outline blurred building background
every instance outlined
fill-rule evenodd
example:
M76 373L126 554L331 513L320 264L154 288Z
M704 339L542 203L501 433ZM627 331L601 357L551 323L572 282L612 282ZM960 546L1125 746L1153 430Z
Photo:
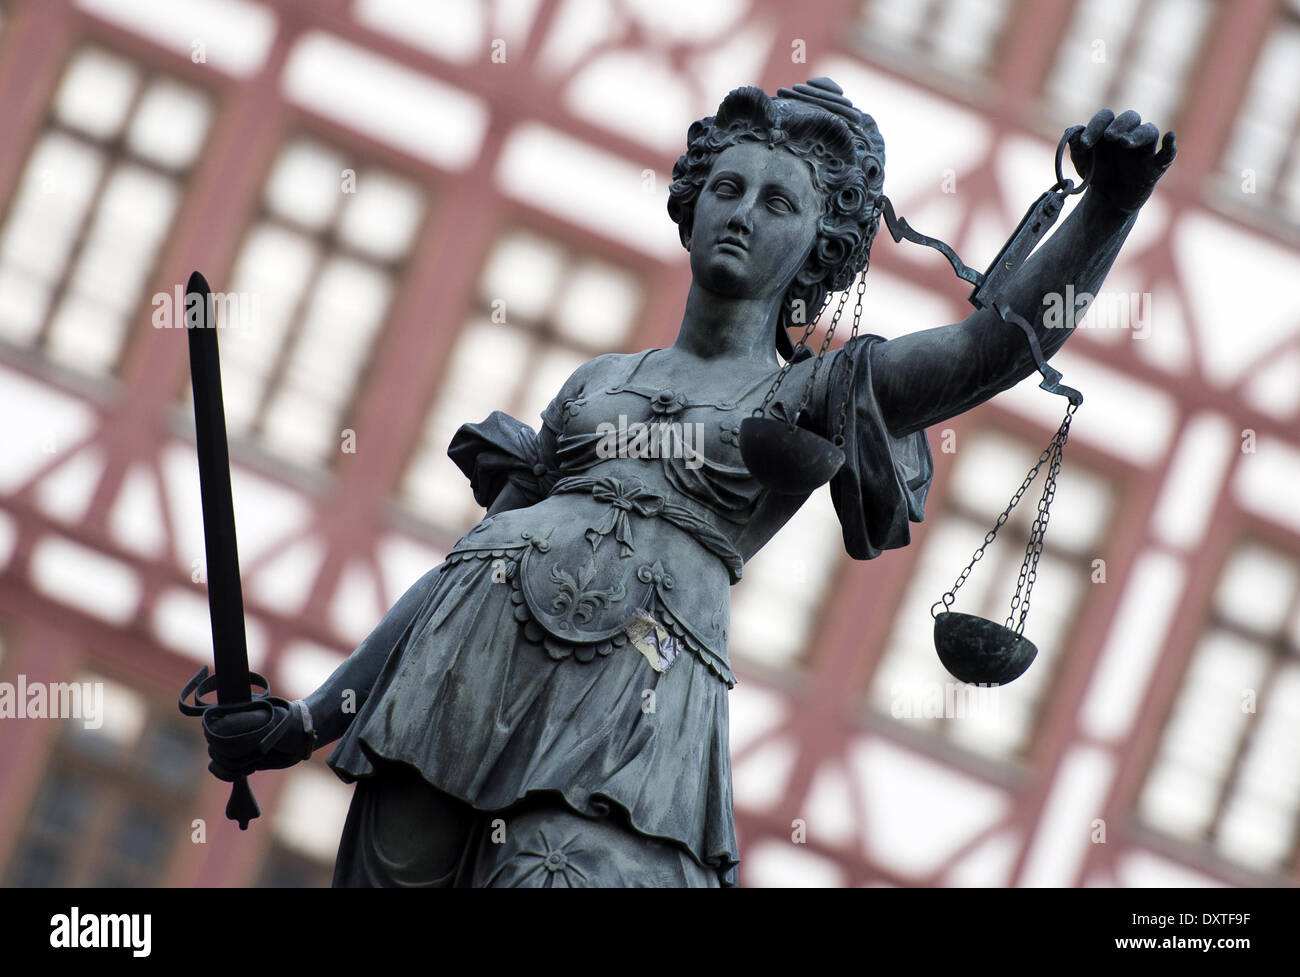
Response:
M243 834L222 817L227 788L207 775L199 725L177 715L176 693L210 652L185 336L157 318L193 268L251 302L220 334L252 665L288 698L308 694L480 514L445 451L454 428L500 407L531 424L574 367L597 353L671 344L690 277L664 202L687 126L741 83L774 89L828 74L878 121L887 143L886 190L902 215L982 269L1047 185L1060 132L1105 105L1177 130L1180 157L1143 214L1106 286L1137 316L1083 327L1054 362L1088 397L1073 427L1027 628L1041 655L1025 677L979 702L950 687L932 649L928 608L952 582L1059 422L1063 402L1026 383L930 435L938 474L912 545L865 564L848 559L824 489L747 568L733 607L735 797L746 885L1051 886L1295 885L1300 872L1300 9L1297 0L495 0L0 0L0 682L103 681L106 722L0 718L0 882L6 885L326 885L349 796L323 759L253 779L265 815ZM889 336L961 319L967 290L937 254L879 236L868 281L866 330ZM1037 490L960 595L957 609L1003 619Z

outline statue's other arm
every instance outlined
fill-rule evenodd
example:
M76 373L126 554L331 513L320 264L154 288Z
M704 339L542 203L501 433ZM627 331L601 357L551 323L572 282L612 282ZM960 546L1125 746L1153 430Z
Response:
M433 569L408 590L361 645L352 653L317 690L304 699L290 703L273 696L270 701L274 715L270 721L276 737L264 750L239 740L239 735L262 729L269 724L263 708L238 708L203 723L211 762L208 769L221 780L232 781L258 770L285 768L308 758L313 750L340 738L370 694L392 651L405 638L407 629L420 610L441 568ZM310 715L310 727L303 706Z
M1138 211L1177 152L1172 133L1167 133L1159 151L1153 151L1160 131L1130 111L1116 117L1103 110L1085 127L1072 129L1070 144L1076 163L1085 171L1093 165L1092 183L1078 206L1017 272L999 297L1033 326L1045 357L1051 357L1072 333L1075 323L1068 310L1064 321L1051 328L1044 322L1048 296L1065 296L1069 284L1077 295L1095 295L1134 224ZM990 309L979 309L959 323L909 334L877 345L872 349L876 394L890 432L900 437L963 413L1022 380L1036 369L1023 331Z
M441 569L441 565L429 571L404 594L363 642L330 676L324 683L305 699L317 732L316 748L337 740L342 735L368 697L392 650L402 640L407 629L421 608ZM350 706L345 712L345 702Z

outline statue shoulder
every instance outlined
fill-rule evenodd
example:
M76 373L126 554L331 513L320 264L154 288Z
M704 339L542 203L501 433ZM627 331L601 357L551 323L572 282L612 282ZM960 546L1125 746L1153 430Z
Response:
M563 384L555 399L560 404L579 397L586 393L596 393L600 386L620 383L634 367L636 362L652 350L631 353L613 352L599 355L579 365Z
M631 358L639 354L612 352L599 355L579 365L573 372L563 386L562 393L576 395L580 393L591 383L610 375Z
M629 354L615 353L606 353L580 364L563 383L548 406L543 409L541 416L544 428L548 428L555 433L562 431L564 426L563 419L573 403L599 391L602 384L608 384Z

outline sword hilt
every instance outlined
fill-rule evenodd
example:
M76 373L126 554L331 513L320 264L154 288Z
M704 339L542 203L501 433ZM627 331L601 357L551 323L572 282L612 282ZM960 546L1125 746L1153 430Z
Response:
M189 681L180 694L178 705L182 715L201 717L206 737L232 747L239 747L240 753L250 753L256 750L263 755L278 738L284 720L277 721L267 679L250 670L245 677L249 687L258 686L263 691L251 694L249 701L230 704L206 701L202 697L217 690L221 683L205 664ZM226 809L228 819L237 821L241 830L246 830L249 822L260 815L260 809L245 776L232 782L232 790ZM212 726L213 720L237 712L259 711L264 708L267 713L267 721L261 725L233 735L219 733Z

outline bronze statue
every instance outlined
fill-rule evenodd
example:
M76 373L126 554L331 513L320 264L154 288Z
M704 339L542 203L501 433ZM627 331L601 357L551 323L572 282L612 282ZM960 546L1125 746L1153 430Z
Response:
M758 482L741 458L740 426L756 408L842 442L844 459L829 482L848 553L861 560L909 543L909 521L920 521L933 468L924 429L968 410L1028 376L1036 365L1023 335L991 309L979 309L961 322L892 339L861 335L823 358L797 354L786 332L864 270L883 212L884 144L876 125L825 78L771 96L741 87L689 129L687 149L674 166L668 210L690 255L692 282L677 340L670 348L600 356L577 369L544 412L538 432L501 412L460 429L449 449L488 514L397 603L349 659L304 702L274 701L279 738L253 748L209 731L212 773L227 780L301 761L318 746L339 740L328 763L355 791L335 867L335 886L734 886L739 855L733 821L727 693L735 681L728 655L729 590L744 566L808 498ZM1090 180L1079 206L1006 285L1003 297L1031 325L1046 357L1060 348L1074 326L1043 323L1045 294L1096 292L1157 180L1175 157L1174 139L1132 113L1102 112L1066 133L1074 163ZM262 725L266 716L234 710L212 726L223 735ZM777 397L767 396L777 375L773 343L788 365Z

